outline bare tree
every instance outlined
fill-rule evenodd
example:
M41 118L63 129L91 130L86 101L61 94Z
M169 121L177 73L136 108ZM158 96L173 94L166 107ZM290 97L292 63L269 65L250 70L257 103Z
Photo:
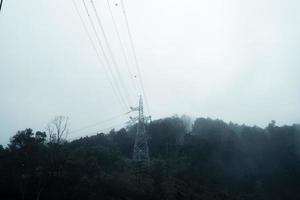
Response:
M66 139L68 135L68 122L69 118L65 116L56 116L51 122L50 121L46 127L46 131L47 131L51 142L58 143L59 143L63 140L61 139Z

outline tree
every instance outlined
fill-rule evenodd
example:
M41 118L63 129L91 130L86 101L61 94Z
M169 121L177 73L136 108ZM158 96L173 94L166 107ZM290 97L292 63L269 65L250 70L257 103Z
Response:
M69 118L65 116L56 116L51 122L50 121L46 127L46 131L47 131L49 136L50 142L59 144L60 142L61 144L62 140L67 138L69 130L68 129L68 124Z
M176 116L154 121L145 128L150 137L149 142L151 157L149 164L137 172L135 163L130 161L136 130L136 125L117 131L113 130L106 134L102 133L68 142L62 142L67 134L68 119L64 117L57 118L50 122L47 131L51 133L52 141L48 142L46 132L34 132L30 129L19 131L11 139L7 147L0 146L0 199L42 199L46 200L57 199L63 200L100 199L118 200L123 199L133 200L138 199L163 199L242 200L279 200L283 199L296 200L300 199L299 187L300 183L300 125L286 126L278 126L273 122L266 128L252 127L210 119L197 118L191 132L187 132L190 123L184 123L188 121ZM179 142L183 135L184 143Z

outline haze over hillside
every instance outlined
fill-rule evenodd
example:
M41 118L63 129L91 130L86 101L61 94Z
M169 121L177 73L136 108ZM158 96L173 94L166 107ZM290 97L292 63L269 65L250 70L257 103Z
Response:
M64 0L28 0L24 1L0 0L0 200L193 200L299 200L300 168L300 24L300 0Z
M0 199L53 199L67 200L126 199L133 200L137 199L154 200L166 199L177 200L195 199L204 200L296 200L300 198L298 188L300 181L300 125L278 127L273 120L265 129L257 127L242 126L232 123L228 124L222 121L203 118L197 118L191 129L189 118L170 117L154 121L146 126L148 138L150 160L143 162L137 162L132 159L137 127L134 125L118 131L113 130L106 134L100 133L69 142L61 138L54 137L46 133L29 129L18 132L12 139L7 149L0 146Z
M175 114L185 114L215 118L264 127L273 119L280 125L298 123L300 118L299 91L300 80L299 55L300 15L298 11L300 2L293 0L280 1L264 0L241 1L237 0L212 0L208 1L188 0L163 1L159 0L126 0L125 5L149 106L152 116L157 119ZM71 0L63 1L59 0L4 1L0 16L0 143L7 143L9 138L17 131L29 127L42 130L53 117L61 114L70 117L70 129L74 130L126 112L118 103L107 77L103 63L99 63L95 52L87 36ZM134 88L131 83L134 76L140 77L134 70L134 62L119 0L109 2L132 70L133 76L129 75L107 5L106 0L95 2L121 75L128 90L128 100L131 106L138 105L138 93L133 92ZM74 0L103 61L103 57L81 1ZM112 123L95 127L92 132L126 122L127 116ZM101 39L104 43L91 3L87 0L87 5ZM109 57L107 46L105 51Z

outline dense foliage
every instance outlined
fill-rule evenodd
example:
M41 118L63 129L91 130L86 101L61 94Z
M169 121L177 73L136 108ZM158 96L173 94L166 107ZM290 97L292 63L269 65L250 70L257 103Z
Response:
M300 125L277 127L274 121L264 129L257 127L251 127L215 120L200 118L196 119L192 126L187 117L174 117L154 121L146 127L149 138L149 145L151 160L149 164L138 164L131 161L136 127L131 127L117 131L112 130L109 134L100 133L96 135L79 139L71 142L64 141L58 142L49 141L45 132L34 132L30 129L19 131L11 140L7 147L0 146L0 199L18 199L27 200L31 199L74 200L124 199L128 200L141 199L190 199L213 200L229 199L244 200L293 200L300 199L299 187L300 183Z

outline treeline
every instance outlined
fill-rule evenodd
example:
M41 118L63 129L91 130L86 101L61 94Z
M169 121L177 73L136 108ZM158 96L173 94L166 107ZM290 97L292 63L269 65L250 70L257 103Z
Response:
M177 199L224 200L228 199L243 200L300 200L300 125L278 127L273 120L266 128L252 127L203 118L198 118L193 122L187 117L172 117L154 121L146 126L149 137L149 145L151 160L149 164L139 165L131 161L136 130L135 126L117 131L113 130L106 134L101 133L69 142L64 140L50 140L45 132L34 132L30 129L20 131L12 137L6 148L0 146L0 199L43 200L95 200L103 199L112 200L119 199L129 200L142 199L149 200L160 199L173 200Z

